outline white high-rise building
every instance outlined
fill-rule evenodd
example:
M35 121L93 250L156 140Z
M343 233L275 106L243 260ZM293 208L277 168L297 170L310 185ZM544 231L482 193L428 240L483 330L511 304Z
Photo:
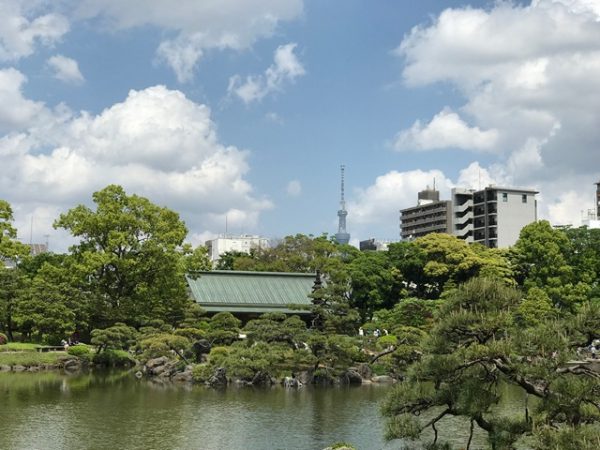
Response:
M212 262L217 261L221 255L227 252L235 251L249 254L252 249L269 247L269 239L255 235L241 235L237 236L229 235L222 235L214 239L205 241L205 244L208 250L208 254Z

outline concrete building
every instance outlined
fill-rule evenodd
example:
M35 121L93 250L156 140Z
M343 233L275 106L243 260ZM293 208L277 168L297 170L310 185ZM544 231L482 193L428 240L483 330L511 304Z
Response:
M387 240L379 240L374 238L370 238L372 239L364 240L359 242L359 249L362 251L384 251L388 250L388 245L395 241Z
M432 232L440 232L452 234L468 242L477 242L491 248L508 248L516 242L523 227L537 220L537 202L534 196L539 192L532 190L490 186L482 190L475 190L456 188L452 190L452 199L448 201L439 200L439 192L427 190L419 193L419 206L401 210L401 239L416 238Z
M214 239L206 241L205 244L208 250L208 256L213 263L219 259L222 254L233 251L248 253L253 249L258 248L269 248L269 240L266 238L254 235L241 235L237 236L229 235L222 235Z
M400 211L400 220L401 238L404 240L409 240L417 238L433 232L443 233L447 233L451 232L452 222L452 202L447 200L439 200L439 191L427 188L427 189L418 193L418 202L417 206L404 209Z
M512 246L518 240L521 229L527 225L537 220L537 201L534 196L539 192L532 190L503 187L489 186L484 189L473 193L473 240L491 248L506 248Z

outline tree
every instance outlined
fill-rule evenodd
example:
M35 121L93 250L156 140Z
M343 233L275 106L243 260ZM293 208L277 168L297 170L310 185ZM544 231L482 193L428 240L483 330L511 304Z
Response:
M391 262L399 268L409 289L409 295L420 298L437 299L444 293L448 293L459 285L476 276L482 276L499 279L506 283L512 283L512 272L505 254L501 251L486 248L478 244L471 245L457 237L441 233L431 233L410 243L391 244L389 249Z
M30 282L19 270L13 269L7 269L0 265L0 330L5 333L11 341L14 340L13 332L16 326L14 317L16 308L22 296L22 294Z
M249 342L255 342L260 341L270 343L284 343L295 349L306 336L306 324L297 316L292 316L288 317L282 313L267 313L261 315L258 319L250 320L243 329L247 335Z
M93 194L96 210L80 205L61 215L55 223L55 227L64 228L80 239L80 243L71 249L77 262L76 269L82 280L86 280L88 290L94 293L95 302L93 322L96 326L120 321L136 326L154 318L161 318L175 323L183 317L183 311L188 300L182 269L180 248L188 231L176 212L155 205L145 198L134 195L128 196L120 186L111 185Z
M590 291L590 286L583 282L578 281L573 267L569 264L567 255L573 254L573 247L564 231L552 228L548 221L539 221L528 225L521 230L520 237L511 250L510 256L513 264L516 268L517 280L526 291L534 287L544 290L550 298L553 304L562 308L568 312L572 312L576 309L576 305L586 300ZM587 269L581 272L586 273Z
M350 279L351 291L349 300L351 305L359 309L363 320L370 319L374 311L384 308L391 308L401 297L405 296L405 289L401 272L391 265L387 252L361 252L347 264L347 268Z
M182 256L181 261L183 266L182 271L187 274L192 274L195 272L208 271L212 269L212 264L208 255L207 247L202 246L198 246L194 250L190 244L185 244L181 251Z
M91 333L91 343L97 346L97 353L101 353L103 351L108 349L121 350L127 350L136 343L137 332L134 328L130 327L123 323L116 323L116 324L105 329L94 329Z
M0 259L12 259L16 261L29 254L29 247L17 241L17 231L12 224L13 220L13 212L9 203L0 199Z
M595 373L584 367L570 366L565 363L574 357L578 340L594 338L600 330L581 315L566 322L550 319L528 327L515 322L521 300L519 291L494 280L477 278L466 283L450 296L437 314L437 322L423 345L423 354L419 361L410 366L406 380L397 386L384 404L384 413L389 419L387 437L419 438L424 429L431 427L434 432L434 443L438 437L436 423L447 415L464 416L471 424L471 437L475 425L487 432L492 449L514 448L515 442L525 433L533 433L536 438L548 442L548 433L560 433L571 428L576 435L584 424L598 424L600 420L600 406L597 401L597 393L600 389L600 380ZM499 401L499 387L502 382L519 387L528 394L538 398L538 407L531 412L524 403L522 415L515 414L508 419L494 414L492 409ZM427 420L420 419L426 411L431 412Z

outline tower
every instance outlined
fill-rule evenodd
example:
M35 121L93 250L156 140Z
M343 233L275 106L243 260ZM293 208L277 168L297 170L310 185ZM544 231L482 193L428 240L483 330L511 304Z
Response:
M596 216L597 220L600 220L600 181L596 183L595 183L597 187L596 194Z
M341 193L340 208L337 213L338 217L338 232L334 235L337 242L341 244L348 244L350 239L350 234L346 230L346 218L348 214L345 207L344 188L344 177L345 165L340 165L341 173Z

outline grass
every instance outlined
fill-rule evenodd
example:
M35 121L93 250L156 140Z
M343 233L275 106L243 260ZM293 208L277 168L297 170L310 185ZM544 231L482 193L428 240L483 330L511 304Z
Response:
M41 345L30 343L24 343L12 342L0 346L0 353L5 352L35 352Z
M5 365L12 366L17 365L28 366L32 366L44 364L56 364L68 354L65 352L52 352L40 353L32 351L24 351L20 352L16 351L0 352L0 365Z

